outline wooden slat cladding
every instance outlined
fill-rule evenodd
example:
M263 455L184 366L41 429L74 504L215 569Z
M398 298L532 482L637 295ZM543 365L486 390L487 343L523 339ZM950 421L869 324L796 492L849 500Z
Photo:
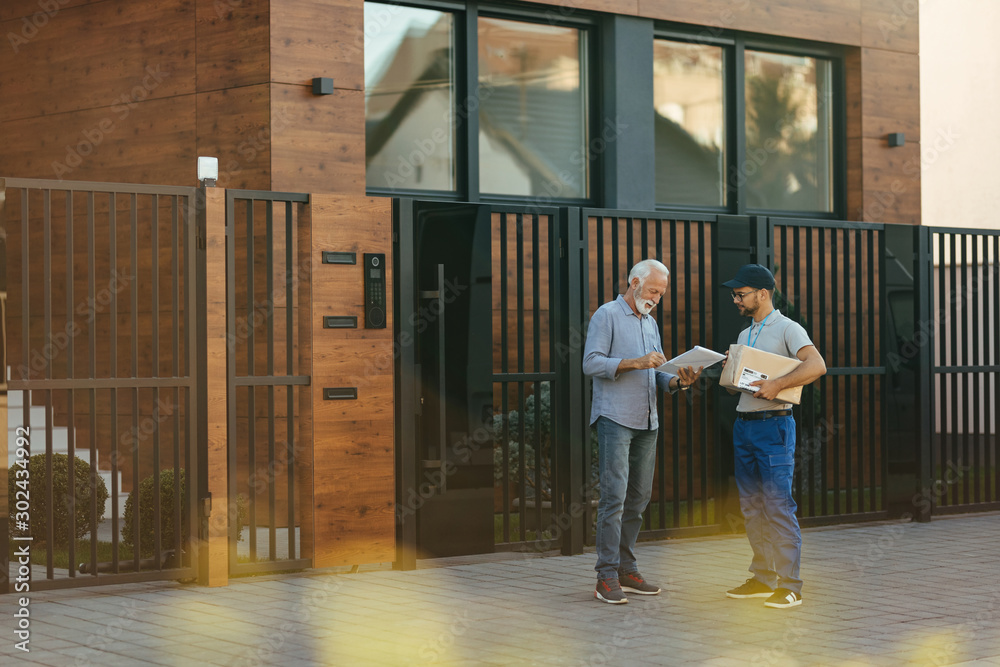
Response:
M919 6L923 0L865 0L862 4L862 45L866 47L898 51L914 54L919 53Z
M312 96L311 87L271 84L272 157L271 168L272 179L271 188L278 191L301 191L352 194L365 192L365 165L364 100L362 91L340 90L329 96Z
M0 89L10 92L0 96L0 118L6 121L95 108L105 108L154 99L194 93L195 47L192 0L147 1L143 2L102 2L83 7L63 7L12 54L9 50L0 69ZM24 20L16 19L0 24L0 34L22 34ZM53 129L61 123L49 121L47 127ZM158 120L162 123L171 116L165 115ZM14 46L5 43L5 50Z
M28 18L30 23L34 28L42 29L62 11L77 7L104 2L104 0L56 0L50 4L56 4L57 7L43 8L40 0L5 0L0 6L0 21ZM21 35L21 30L16 33L24 37L33 34L31 28L24 30L27 34Z
M197 91L204 92L266 83L269 75L269 0L214 0L210 2L202 1L197 3Z
M4 122L4 144L0 151L5 168L16 170L18 177L76 180L84 180L94 177L110 182L153 184L193 184L196 178L195 131L195 100L192 95L162 99L152 99L134 104L81 110L53 117L44 116Z
M695 24L716 28L745 31L848 45L861 45L861 0L774 0L767 2L752 0L639 0L639 15L644 17Z
M219 157L219 187L246 189L268 189L270 185L272 141L273 130L270 123L268 85L260 85L198 94L198 131L197 148L198 154ZM195 169L195 161L192 157L189 163L191 170Z
M862 105L862 136L867 138L880 137L892 132L905 132L907 141L920 142L919 57L915 54L908 54L865 48L861 54Z
M889 149L885 146L886 140L865 138L862 142L863 162L865 166L863 177L864 198L862 211L849 211L850 217L869 222L884 222L919 225L921 218L921 148L919 144L907 142L906 146Z
M313 390L312 413L314 440L311 463L316 484L313 508L314 524L314 567L393 561L395 554L395 513L393 421L393 337L391 272L386 287L388 320L386 329L331 330L322 328L322 318L327 315L355 315L363 328L363 266L361 255L365 252L386 252L386 264L391 265L391 205L390 200L313 195L311 199L312 239L312 314ZM325 250L358 252L358 265L322 265L321 252ZM323 400L323 387L357 386L358 400Z
M271 0L270 41L271 64L270 69L270 80L275 83L310 85L313 77L333 77L335 89L364 90L364 3L351 0Z

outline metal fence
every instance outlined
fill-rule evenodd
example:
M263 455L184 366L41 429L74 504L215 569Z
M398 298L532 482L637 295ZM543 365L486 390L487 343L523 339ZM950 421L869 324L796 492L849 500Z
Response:
M668 359L697 345L712 346L714 335L712 313L715 295L711 247L715 241L715 216L672 215L585 209L582 214L586 224L586 278L581 281L588 306L587 318L601 305L627 289L627 274L633 265L644 258L655 258L667 265L670 271L669 292L652 313L660 327L663 350ZM644 517L644 538L715 531L721 519L716 501L718 484L715 406L707 379L689 393L660 397L657 457L651 504ZM588 449L586 478L596 480L597 442L592 430L586 427ZM589 422L589 399L583 417ZM588 531L593 526L592 518L588 516Z
M31 589L194 577L197 558L195 507L197 459L194 455L198 404L195 374L195 233L196 190L192 188L9 179L0 182L0 216L6 233L8 280L7 338L9 382L5 408L7 413L10 532L3 531L1 570L5 578L13 565L30 566ZM18 563L7 563L12 545L17 547Z
M758 259L772 267L776 278L775 307L803 325L827 363L827 374L804 390L801 405L795 409L798 427L795 491L803 524L884 517L885 441L884 435L886 402L883 395L885 369L882 359L882 313L884 258L883 226L878 224L782 219L767 220L771 246L769 256L759 252Z
M1000 399L1000 232L967 229L929 228L932 269L932 288L926 296L930 301L930 320L917 323L924 336L914 344L929 345L933 348L933 402L927 407L932 415L930 463L930 479L922 493L921 501L931 504L935 512L946 513L1000 508L1000 467L998 463L997 409Z
M236 507L230 518L230 573L236 575L309 567L309 560L301 558L299 484L296 461L304 446L298 428L300 389L310 383L310 377L299 357L299 289L310 281L299 264L300 207L310 200L306 194L227 190L227 267L228 389L230 507Z

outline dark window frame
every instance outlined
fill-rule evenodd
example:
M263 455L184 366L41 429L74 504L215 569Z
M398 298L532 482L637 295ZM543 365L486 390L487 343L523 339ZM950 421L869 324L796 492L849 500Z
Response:
M526 199L547 205L593 206L603 198L599 188L603 160L599 157L595 160L589 160L589 147L594 139L600 111L598 79L599 50L598 35L599 15L578 10L566 15L558 11L558 7L511 5L486 2L452 2L445 0L421 0L417 2L391 2L371 0L380 4L435 10L453 14L455 30L455 95L459 110L468 109L472 91L478 89L478 19L482 17L574 28L585 34L585 43L581 59L586 100L585 139L588 152L588 198L558 198L541 195L505 195L481 192L479 174L479 113L468 113L455 124L455 191L366 187L366 195L373 196L409 197L427 200L523 204Z
M654 39L723 47L724 77L723 117L726 127L726 159L724 165L726 204L722 206L699 206L656 202L657 211L692 211L741 215L766 215L780 217L826 219L844 219L847 208L847 185L846 162L847 146L845 49L838 45L707 27L700 28L657 22L654 29ZM745 186L735 184L731 174L746 162L745 52L749 50L784 55L796 55L831 61L831 92L834 102L832 113L831 168L832 178L831 211L772 209L749 208L746 203Z

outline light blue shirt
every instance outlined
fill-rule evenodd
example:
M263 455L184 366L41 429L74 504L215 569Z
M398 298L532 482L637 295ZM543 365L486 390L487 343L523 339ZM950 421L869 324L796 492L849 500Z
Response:
M622 359L641 357L654 350L663 353L656 321L649 315L638 316L620 294L616 300L602 305L592 316L588 329L583 362L583 373L593 378L591 425L602 415L627 428L649 430L658 427L656 391L657 386L669 392L669 382L675 375L650 369L636 370L616 374Z

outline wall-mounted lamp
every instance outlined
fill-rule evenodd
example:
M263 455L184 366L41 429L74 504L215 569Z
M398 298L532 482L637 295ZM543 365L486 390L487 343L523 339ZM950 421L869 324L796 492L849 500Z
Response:
M889 147L900 147L905 145L905 133L889 133L888 136L888 143Z
M218 178L218 158L214 157L203 157L199 156L197 164L197 177L200 183L206 187L214 187Z
M314 95L329 95L334 93L334 83L332 78L318 77L312 79L312 91Z

